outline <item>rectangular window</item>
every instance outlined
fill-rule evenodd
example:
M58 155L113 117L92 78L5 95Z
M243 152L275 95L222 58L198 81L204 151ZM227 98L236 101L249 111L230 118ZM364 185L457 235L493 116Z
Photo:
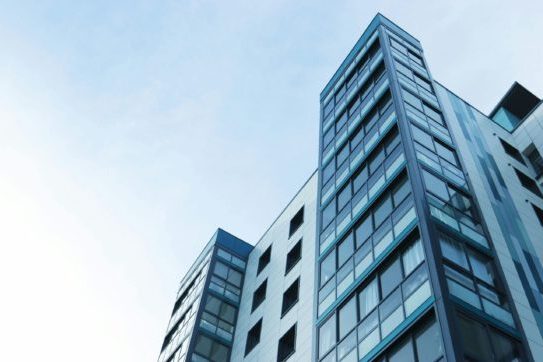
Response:
M216 361L224 361L228 360L228 354L229 350L226 346L211 339L201 334L200 334L196 343L195 348L195 353L209 360Z
M282 307L281 316L283 316L298 302L299 298L299 289L300 279L298 278L283 294Z
M505 152L510 156L519 162L523 164L525 164L524 160L521 154L515 147L511 145L507 142L500 138L499 139L501 144Z
M266 296L267 282L267 278L255 291L253 294L252 307L252 311L256 310L257 307L265 300Z
M339 309L339 338L340 340L344 337L356 326L357 322L357 314L356 297L354 294L349 301L345 305Z
M336 343L336 315L335 313L319 328L319 357L322 357L325 353L329 351L332 346Z
M543 197L543 195L539 189L539 188L534 180L528 176L521 172L515 168L514 169L521 184L527 189L536 195L540 197Z
M295 352L296 344L296 323L280 338L278 345L277 362L281 362L286 360Z
M271 259L271 250L272 246L270 245L264 252L260 257L259 259L257 271L257 275L268 265Z
M262 317L249 331L247 335L245 351L245 356L251 352L258 344L260 342L260 338L262 326Z
M332 278L335 273L336 267L335 249L331 251L321 263L320 268L320 285L323 286L326 282Z
M286 269L285 274L289 272L298 262L301 258L302 244L302 240L299 240L293 248L288 252L286 260Z
M304 221L304 208L302 205L302 207L295 215L290 221L289 236L290 237L294 234L303 223Z

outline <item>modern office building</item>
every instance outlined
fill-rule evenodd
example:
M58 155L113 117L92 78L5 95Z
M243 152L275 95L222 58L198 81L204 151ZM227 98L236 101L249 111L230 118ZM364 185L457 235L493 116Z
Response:
M312 175L254 247L219 229L182 282L158 361L312 361L333 362L378 361L543 361L543 192L543 101L516 82L487 117L432 78L419 41L383 16L377 14L321 93L318 170Z

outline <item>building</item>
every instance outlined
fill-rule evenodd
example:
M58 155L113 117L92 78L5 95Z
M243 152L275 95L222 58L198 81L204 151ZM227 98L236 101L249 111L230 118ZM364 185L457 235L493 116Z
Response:
M516 82L488 116L482 113L432 78L420 41L378 13L320 94L319 167L253 248L220 229L182 282L159 361L353 361L536 361L543 356L543 158L543 101ZM230 284L225 269L235 272L237 283ZM227 288L234 288L234 295L226 295Z

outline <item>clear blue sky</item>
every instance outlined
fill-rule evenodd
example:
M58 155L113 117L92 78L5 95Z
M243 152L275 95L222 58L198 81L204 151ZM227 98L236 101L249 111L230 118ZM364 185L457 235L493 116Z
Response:
M434 77L487 113L515 79L539 95L543 95L542 2L538 0L509 2L483 1L245 1L30 1L2 1L0 16L0 145L0 283L3 292L0 301L1 361L156 361L180 277L219 225L253 244L317 165L318 94L378 10L421 39Z

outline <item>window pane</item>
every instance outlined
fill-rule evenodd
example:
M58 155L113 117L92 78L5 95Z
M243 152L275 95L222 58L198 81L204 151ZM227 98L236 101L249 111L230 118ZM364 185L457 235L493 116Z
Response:
M215 268L215 272L214 273L224 279L227 279L228 273L228 267L224 264L220 262L216 262Z
M397 259L382 273L380 277L382 294L383 298L387 295L394 289L398 286L402 279L402 274L401 265L399 259Z
M505 336L497 333L491 330L491 339L494 349L496 361L501 362L506 362L520 360L520 353L517 344Z
M232 269L230 269L228 279L229 282L239 287L241 284L242 274Z
M336 318L334 313L322 326L319 331L319 356L323 357L321 356L326 352L335 344L336 340Z
M464 348L467 355L478 360L487 361L491 361L493 360L487 335L482 325L470 319L459 317L459 325L464 344Z
M378 152L378 153L374 155L370 161L369 166L369 173L372 174L383 164L385 157L384 149L382 147Z
M353 180L353 186L354 192L358 191L366 182L368 178L368 172L366 167L363 167L358 173Z
M490 260L483 256L474 252L470 251L469 256L470 263L473 270L474 275L480 279L494 286L494 278L492 266Z
M399 346L395 351L391 352L388 362L415 362L414 355L413 347L411 342L412 341L408 339L403 345Z
M338 206L338 210L342 210L345 205L350 201L351 197L351 185L348 183L339 193L337 199Z
M338 248L338 265L341 266L347 259L351 257L354 252L353 234L351 232L341 243Z
M412 128L413 136L414 140L418 142L431 150L434 150L432 138L431 136L417 127L413 126L410 128Z
M339 340L348 334L347 333L351 331L357 323L356 298L354 295L339 311Z
M455 165L457 165L457 163L455 155L453 151L447 147L446 147L438 142L435 143L437 154L449 162Z
M362 319L372 311L377 305L379 301L378 284L375 278L371 283L366 286L359 294L359 298L360 318Z
M396 187L393 194L394 205L397 206L405 199L410 192L410 187L409 183L407 179L404 179L401 183L401 184Z
M418 362L433 362L437 360L443 354L442 341L439 329L437 324L434 320L430 325L426 326L424 330L419 333L415 338L415 342L418 353Z
M404 253L402 257L404 266L405 275L407 275L417 267L424 259L424 252L421 240L418 240L408 248Z
M427 190L431 192L443 200L448 201L449 199L448 189L447 188L446 183L428 172L423 170L423 174Z
M356 243L358 247L364 243L372 233L373 232L372 221L371 215L368 215L360 224L356 229L355 234L356 232Z
M335 199L333 199L330 203L323 211L322 219L322 223L323 229L334 219L336 211L335 208Z
M389 216L392 211L392 202L391 197L387 195L376 208L374 212L374 217L375 225L378 226Z
M458 242L447 237L442 236L440 239L441 248L443 257L466 269L469 269L466 256L463 250L461 243Z
M335 262L335 250L331 250L333 251L321 262L320 279L321 277L321 286L325 284L334 274L336 269Z

